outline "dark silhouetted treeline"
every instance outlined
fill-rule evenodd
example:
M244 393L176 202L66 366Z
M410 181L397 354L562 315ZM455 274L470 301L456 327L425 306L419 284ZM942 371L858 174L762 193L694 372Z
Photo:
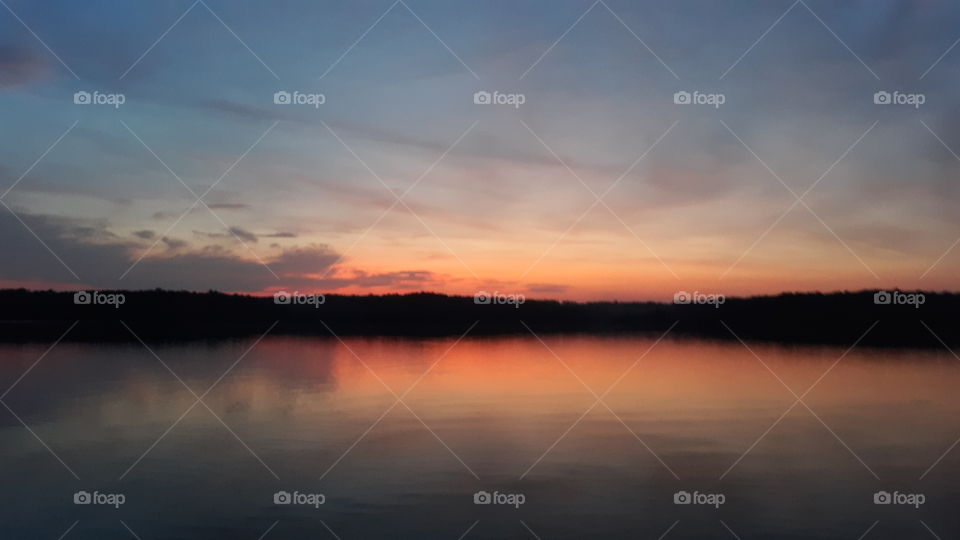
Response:
M951 346L960 345L960 294L926 292L923 305L875 305L873 291L826 293L786 293L775 296L728 298L722 306L642 302L563 302L531 299L520 305L474 304L474 298L427 293L356 296L328 295L320 306L275 304L273 297L170 291L100 291L125 295L121 306L74 304L74 292L0 290L0 341L54 340L74 321L80 321L66 339L84 341L132 340L119 321L127 322L145 340L213 339L258 335L279 320L273 334L304 335L330 335L324 323L340 335L442 336L458 335L477 322L470 335L527 334L526 326L539 333L661 333L677 322L671 335L734 339L726 325L744 339L798 343L852 345L875 321L879 323L860 343L866 346L905 347L943 347L930 330Z

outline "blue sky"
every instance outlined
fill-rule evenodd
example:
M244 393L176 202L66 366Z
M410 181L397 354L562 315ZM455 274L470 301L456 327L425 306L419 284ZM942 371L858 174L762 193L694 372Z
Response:
M9 9L0 9L0 186L4 191L0 235L16 256L0 265L0 284L39 287L166 287L266 292L283 288L368 292L429 289L457 293L493 288L575 298L663 299L679 289L723 290L732 293L895 286L955 289L960 250L948 250L960 235L957 108L960 6L946 1L523 2L377 1L347 2L39 2L4 0ZM481 90L524 94L522 107L475 105L472 95ZM677 91L725 95L722 107L675 105ZM121 107L74 104L75 91L123 94ZM274 104L276 91L324 94L320 107ZM922 107L874 104L878 90L925 96ZM795 206L797 196L817 181L816 187ZM398 194L414 185L400 204L387 188ZM215 182L201 204L184 213ZM615 186L596 206L595 196Z

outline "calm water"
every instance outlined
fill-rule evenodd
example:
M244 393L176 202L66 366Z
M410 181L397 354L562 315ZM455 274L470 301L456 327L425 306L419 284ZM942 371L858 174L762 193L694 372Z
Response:
M762 362L737 342L662 341L630 369L654 338L546 337L553 354L535 338L404 340L359 338L346 340L267 337L243 356L255 340L174 346L149 344L204 404L141 345L87 345L60 343L3 397L1 450L3 479L1 538L85 538L451 538L716 538L861 538L913 538L960 538L960 445L930 469L960 436L960 363L946 352L854 350L830 370L844 349L750 345ZM0 381L6 390L36 361L48 345L0 346ZM325 496L321 506L273 504L279 490ZM920 506L874 504L875 491L924 495ZM73 504L79 490L124 496L121 506ZM522 494L521 506L474 504L474 493ZM722 494L721 506L674 504L674 493Z

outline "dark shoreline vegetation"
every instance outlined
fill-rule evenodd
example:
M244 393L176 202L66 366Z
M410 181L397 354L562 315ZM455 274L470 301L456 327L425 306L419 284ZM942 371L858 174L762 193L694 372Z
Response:
M426 336L458 336L477 323L469 335L577 333L599 334L662 333L676 322L670 336L736 340L731 330L744 340L850 346L877 321L877 325L859 343L863 346L932 348L943 347L936 336L952 347L960 344L960 294L925 292L922 306L874 304L874 291L823 293L796 293L728 299L721 306L643 302L574 302L531 299L520 305L475 304L473 297L423 293L357 296L327 295L321 306L276 304L273 298L211 292L199 293L180 291L99 291L124 294L122 306L74 304L74 292L0 290L0 342L52 341L75 321L80 321L64 339L71 341L127 341L135 339L120 322L130 325L142 339L168 341L234 338L261 334L277 320L273 335L331 336L327 326L339 335Z

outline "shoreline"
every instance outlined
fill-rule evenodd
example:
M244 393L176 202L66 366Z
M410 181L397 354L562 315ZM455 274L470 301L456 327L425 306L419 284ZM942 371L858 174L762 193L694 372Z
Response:
M196 341L240 338L259 335L276 322L271 335L336 336L435 337L468 335L495 336L543 334L622 335L661 334L675 324L671 337L758 341L792 344L849 346L858 341L861 346L927 349L960 346L960 330L955 323L960 312L960 293L922 292L926 301L920 306L876 304L873 291L826 293L786 293L775 296L728 298L722 306L644 302L566 302L547 300L527 300L521 305L476 304L473 297L449 296L434 293L370 296L327 295L319 304L276 304L273 297L174 291L101 291L105 294L123 294L121 305L75 304L73 292L0 290L0 342L14 343L55 340L75 321L79 321L63 339L67 341L108 342L136 340L123 325L128 324L145 339L164 341Z

